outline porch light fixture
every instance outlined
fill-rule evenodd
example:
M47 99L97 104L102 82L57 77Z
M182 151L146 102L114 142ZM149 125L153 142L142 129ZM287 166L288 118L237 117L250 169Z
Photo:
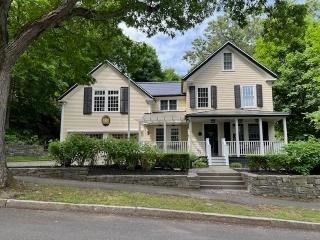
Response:
M202 136L202 132L198 132L198 136Z

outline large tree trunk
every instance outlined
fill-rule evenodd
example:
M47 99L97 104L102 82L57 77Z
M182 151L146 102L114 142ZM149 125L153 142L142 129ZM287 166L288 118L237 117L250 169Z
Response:
M10 70L7 66L0 67L0 188L3 188L9 185L9 174L6 162L5 155L5 126L7 109L7 105L9 93L10 79Z

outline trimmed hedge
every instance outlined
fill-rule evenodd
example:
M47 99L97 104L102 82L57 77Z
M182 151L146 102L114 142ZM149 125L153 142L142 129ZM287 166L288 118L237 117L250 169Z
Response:
M289 143L285 148L285 152L282 154L277 154L261 156L262 155L255 155L247 156L248 164L250 170L253 171L265 170L284 171L289 173L293 173L298 174L307 175L311 173L315 173L320 170L320 142L315 139L310 139L307 141L298 141Z
M191 163L193 156L188 153L164 153L154 146L146 144L140 144L134 140L108 138L106 139L95 139L83 134L70 134L64 142L54 141L49 144L49 153L55 158L56 162L62 166L68 167L74 164L82 166L87 162L91 166L96 165L98 158L103 159L106 165L117 165L121 168L133 170L139 167L147 171L152 170L155 166L168 169L174 169L178 168L183 170L191 168Z

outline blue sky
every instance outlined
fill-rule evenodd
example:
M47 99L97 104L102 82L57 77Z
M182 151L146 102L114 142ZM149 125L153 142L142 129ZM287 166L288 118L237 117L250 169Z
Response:
M191 65L186 61L182 59L186 51L192 48L192 41L196 38L203 35L205 29L209 20L210 19L206 19L205 21L191 29L190 29L183 34L177 33L175 39L160 33L148 39L145 34L141 32L134 28L129 28L122 24L120 25L126 35L130 37L133 40L140 42L145 42L155 48L161 62L163 68L171 67L175 69L178 74L182 75L186 74Z

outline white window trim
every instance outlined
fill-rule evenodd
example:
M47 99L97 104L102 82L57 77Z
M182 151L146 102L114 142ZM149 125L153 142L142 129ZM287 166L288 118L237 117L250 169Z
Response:
M234 53L230 52L223 52L222 55L223 55L222 58L222 71L225 72L234 72L235 70L234 57ZM224 69L224 54L227 53L231 53L232 61L232 68L227 70Z
M167 142L171 142L171 129L174 128L178 128L179 134L179 140L177 141L181 141L181 134L182 134L181 130L181 126L167 126L167 135L166 133L167 138ZM155 129L161 129L165 128L163 127L158 126L160 127L155 127L154 130L154 140L156 143L156 132L157 130Z
M120 111L120 89L111 89L99 88L96 88L92 89L92 113L119 113ZM95 112L94 107L95 91L105 91L105 111L96 111ZM108 111L108 91L118 91L118 111Z
M241 108L257 108L257 96L256 85L241 85L240 87L241 103ZM254 105L252 106L245 106L243 105L244 101L243 100L243 87L253 87L254 91Z
M173 111L177 111L178 109L178 100L176 99L160 99L159 104L159 110L162 112ZM170 110L170 100L175 100L176 102L176 109L174 110ZM161 107L161 101L167 101L167 108L166 110L162 110Z
M199 109L206 109L210 108L211 103L210 98L211 100L211 88L208 86L198 86L200 87L196 87L196 108ZM198 102L198 89L200 88L207 88L208 90L208 106L206 107L199 107Z

